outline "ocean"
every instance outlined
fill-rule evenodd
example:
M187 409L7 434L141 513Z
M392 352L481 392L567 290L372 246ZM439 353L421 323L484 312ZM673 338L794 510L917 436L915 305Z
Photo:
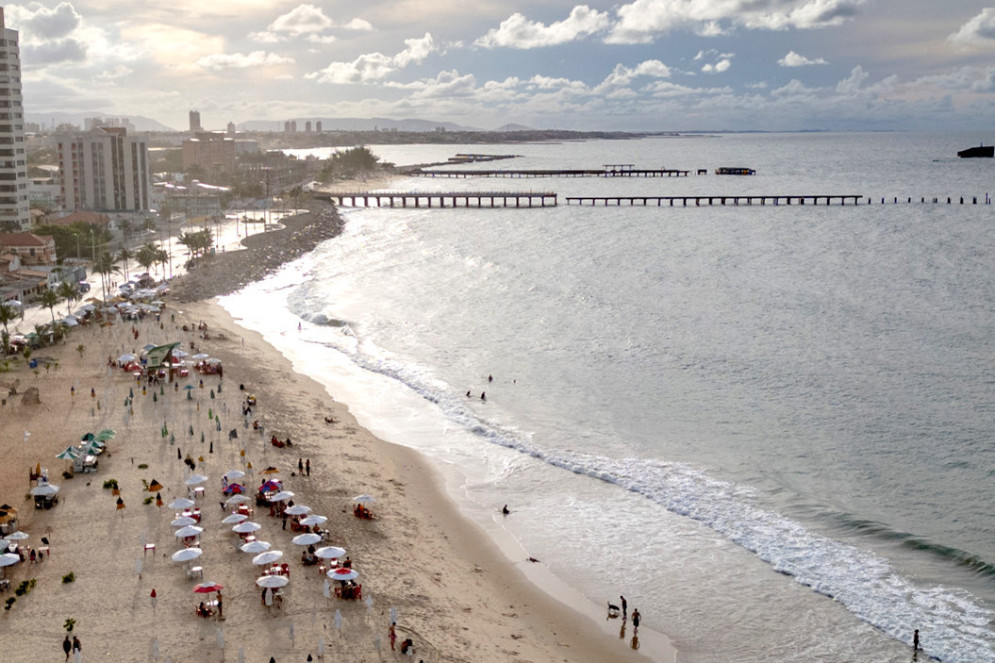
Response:
M910 660L912 630L920 629L925 654L943 661L995 662L995 231L995 206L986 204L995 168L991 159L959 160L956 151L995 138L977 133L741 134L488 146L407 145L370 148L386 161L403 164L443 161L458 152L518 155L513 159L462 167L485 169L596 168L610 164L709 171L685 178L409 179L392 189L556 191L562 204L543 209L344 209L345 232L273 276L221 301L244 325L258 330L386 440L418 448L445 474L447 489L466 514L497 536L517 542L509 554L536 557L552 575L600 607L624 594L648 627L670 636L685 662ZM874 201L856 206L581 207L562 203L568 195L857 194ZM719 166L754 168L755 177L715 176Z

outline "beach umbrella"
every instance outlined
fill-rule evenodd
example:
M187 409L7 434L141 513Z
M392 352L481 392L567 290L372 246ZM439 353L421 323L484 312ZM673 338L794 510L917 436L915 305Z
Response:
M267 551L271 548L270 542L257 540L241 545L240 550L247 553L254 554Z
M176 562L188 562L201 556L203 552L200 548L185 548L172 554L171 559Z
M227 525L232 525L240 523L248 520L248 516L241 514L231 514L222 519L220 523Z
M190 508L194 506L195 502L188 498L177 498L170 502L168 506L172 509L176 509L180 510Z
M250 533L261 529L261 525L255 522L251 521L244 521L244 522L237 524L232 527L232 531L239 533Z
M238 483L230 483L224 488L222 492L227 495L232 494L241 494L244 490L243 485Z
M103 429L96 435L96 439L102 442L105 442L114 439L116 436L116 432L112 429Z
M181 516L171 521L170 525L176 527L183 527L191 525L196 525L198 521L191 517L185 516Z
M261 587L278 588L286 586L289 582L289 578L277 575L278 576L263 576L256 579L256 584Z
M209 582L199 583L192 588L195 593L210 593L215 592L223 588L223 586L215 582L207 581Z
M158 492L162 491L164 487L157 480L153 479L153 481L149 484L148 488L148 492Z
M199 361L200 360L208 359L209 355L205 353L197 353L192 356L191 359Z
M118 357L117 361L120 363L128 363L135 360L136 356L130 353L125 353Z
M48 483L44 483L35 486L28 492L33 496L54 496L59 490L59 486ZM10 536L6 537L10 539Z
M19 555L11 553L5 553L0 556L0 567L5 567L10 566L17 563L21 561Z
M353 580L359 576L358 572L350 568L336 568L328 571L326 575L333 580L344 581Z
M248 503L252 501L252 498L242 494L238 494L229 498L225 501L225 505L229 507L239 504Z
M303 546L312 545L321 541L321 535L314 533L306 533L295 536L292 540L292 543Z
M237 469L233 469L225 473L224 477L229 481L236 481L243 478L246 474L242 471Z
M195 525L187 525L175 531L174 534L176 537L187 538L185 537L198 536L204 529Z
M259 492L263 492L278 491L282 489L280 482L273 480L266 480L259 488Z
M22 531L16 531L12 533L5 535L5 539L9 541L20 541L28 539L30 535Z
M311 514L300 520L300 524L307 526L321 525L327 522L328 518L324 516Z
M209 478L201 474L194 474L187 478L183 483L188 486L193 486L207 481Z
M315 552L316 556L323 559L334 559L345 556L346 552L344 548L333 546L319 547Z
M266 565L271 564L279 560L283 557L283 552L278 550L268 550L255 555L252 560L252 563L256 565Z
M295 496L295 493L291 491L281 490L270 497L270 501L276 502L290 500Z
M311 508L305 505L295 505L287 508L285 511L288 515L305 515L309 514L312 510Z
M98 440L93 439L80 446L83 454L95 455L100 453L104 449L105 445Z
M376 501L374 497L370 495L366 494L355 496L352 501L361 504L367 504L372 503Z
M81 437L81 441L84 442L90 441L95 439L95 435L91 432L88 432L82 436Z
M64 460L73 460L79 458L81 454L80 450L76 447L70 446L60 453L55 456L56 458Z

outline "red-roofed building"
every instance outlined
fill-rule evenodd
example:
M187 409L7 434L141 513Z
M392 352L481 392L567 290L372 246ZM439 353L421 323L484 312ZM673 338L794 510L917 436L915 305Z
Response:
M41 236L27 232L17 233L0 233L0 254L8 254L17 256L22 264L26 266L37 265L52 265L57 262L57 258L54 238L50 236Z

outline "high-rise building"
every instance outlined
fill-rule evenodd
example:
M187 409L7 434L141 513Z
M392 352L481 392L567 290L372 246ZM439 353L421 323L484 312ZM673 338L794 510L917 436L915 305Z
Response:
M191 110L189 113L189 131L192 135L202 131L201 120L199 111Z
M225 135L203 132L190 139L185 139L182 144L182 161L184 171L188 171L193 167L197 167L202 171L200 176L208 181L215 181L224 174L230 176L235 172L236 160L235 140Z
M28 183L23 125L23 112L21 74L19 54L18 31L6 28L2 6L0 8L0 27L2 34L0 41L0 230L28 230L31 222L28 193Z
M80 134L56 134L59 169L60 193L64 210L110 212L147 211L151 208L150 198L151 190L147 141L145 137L127 135L124 128L105 127Z

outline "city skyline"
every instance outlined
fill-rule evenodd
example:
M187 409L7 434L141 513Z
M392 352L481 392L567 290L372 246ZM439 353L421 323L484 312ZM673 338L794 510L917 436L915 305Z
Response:
M8 27L19 31L25 112L33 116L63 112L149 117L180 131L187 127L189 109L199 109L205 129L222 130L228 122L343 117L417 118L489 129L512 123L538 128L647 131L716 130L786 130L983 129L995 119L995 9L973 0L949 5L914 0L634 0L618 3L550 0L537 7L515 0L474 3L415 0L372 0L357 8L342 3L251 0L178 1L166 6L140 6L115 0L5 4Z

